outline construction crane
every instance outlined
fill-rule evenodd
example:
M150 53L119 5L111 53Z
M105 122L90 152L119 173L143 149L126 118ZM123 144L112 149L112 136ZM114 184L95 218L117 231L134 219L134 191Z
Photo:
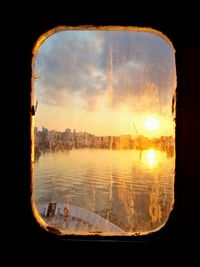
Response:
M135 123L133 123L133 126L135 130L137 138L139 135L138 131L135 124Z
M139 154L139 158L141 161L142 155L142 143L141 136L140 136L136 127L135 123L133 123L133 126L135 130L136 134L135 145L134 143L133 147L140 151Z

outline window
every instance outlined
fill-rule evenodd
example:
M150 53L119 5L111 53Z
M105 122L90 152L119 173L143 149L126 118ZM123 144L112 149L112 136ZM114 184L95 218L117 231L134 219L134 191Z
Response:
M159 32L150 29L129 27L125 28L111 27L99 29L85 27L79 28L64 27L55 29L40 37L35 47L33 62L33 73L34 101L38 103L35 107L34 128L34 146L33 201L36 208L35 213L40 213L40 221L43 226L50 225L62 233L116 235L132 235L145 234L160 229L166 222L172 209L174 201L175 138L174 111L174 94L176 87L175 53L171 42Z

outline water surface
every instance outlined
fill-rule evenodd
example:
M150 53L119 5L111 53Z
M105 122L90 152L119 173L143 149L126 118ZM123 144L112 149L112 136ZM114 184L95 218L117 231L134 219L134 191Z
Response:
M54 201L60 203L66 203L90 210L100 215L128 232L142 232L151 231L163 225L167 220L173 205L174 195L174 173L175 161L173 153L152 149L140 151L141 150L118 150L96 149L75 149L69 150L43 153L35 163L34 176L34 197L36 204Z

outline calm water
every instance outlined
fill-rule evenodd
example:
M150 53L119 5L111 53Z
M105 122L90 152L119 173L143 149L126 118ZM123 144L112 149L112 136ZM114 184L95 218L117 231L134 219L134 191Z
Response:
M144 232L153 230L162 225L166 222L172 208L174 197L174 174L175 162L174 155L170 155L165 152L153 149L140 151L138 150L118 150L84 149L78 149L74 150L43 153L35 164L34 177L34 197L36 203L45 203L53 201L70 204L84 208L94 212L109 220L123 229L128 232Z

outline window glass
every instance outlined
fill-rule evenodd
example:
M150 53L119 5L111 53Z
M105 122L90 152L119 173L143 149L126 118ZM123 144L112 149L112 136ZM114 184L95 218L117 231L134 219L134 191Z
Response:
M40 39L36 45L33 60L33 81L34 101L38 103L34 119L34 146L33 201L37 211L41 215L40 222L56 228L62 233L88 234L95 233L106 235L124 235L145 234L159 229L166 223L174 203L175 133L174 113L172 115L176 84L175 51L170 41L163 35L157 31L143 28L97 28L66 28L55 30Z

